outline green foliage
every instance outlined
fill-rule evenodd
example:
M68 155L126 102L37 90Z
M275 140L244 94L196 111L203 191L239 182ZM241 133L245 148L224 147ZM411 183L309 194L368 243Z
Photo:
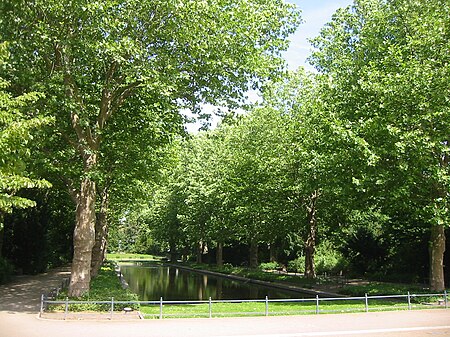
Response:
M303 274L305 270L305 260L303 256L300 256L293 260L289 261L287 267L287 271L292 272L299 273Z
M0 153L2 154L0 160L0 213L11 213L14 208L26 208L35 206L35 202L29 199L15 195L19 190L25 188L47 188L51 186L47 181L38 179L32 176L27 170L26 159L30 157L30 143L34 140L33 130L41 128L53 119L34 116L32 105L44 95L34 92L28 93L15 97L7 91L10 85L0 73ZM4 42L0 44L0 70L8 69L9 59L9 54L7 50L8 45ZM0 229L2 225L0 222Z
M336 249L333 246L330 241L322 241L317 247L315 258L316 268L318 274L339 274L346 271L348 267L348 263L345 259L342 253L341 253Z
M11 280L14 270L14 265L9 262L8 260L0 256L0 284L2 284L6 283Z
M393 216L401 214L412 223L420 223L430 228L431 277L430 281L435 289L444 289L443 256L445 244L444 235L436 235L437 231L443 232L449 221L449 179L450 175L449 156L449 126L450 112L447 93L450 88L449 55L445 52L449 47L447 23L450 9L443 0L421 1L400 0L396 1L360 0L352 7L339 11L313 42L316 50L311 60L325 79L324 98L332 113L337 115L349 132L359 135L372 155L373 160L362 170L362 174L353 178L356 188L371 198L370 204L378 204L383 213ZM404 230L411 230L407 223Z
M259 265L259 269L266 271L270 271L277 270L280 266L280 264L276 262L268 262L264 263L260 263Z
M74 214L72 201L67 193L55 187L49 190L38 190L34 189L21 191L19 195L28 199L36 200L36 206L32 208L15 210L12 214L7 214L4 219L5 225L3 255L13 262L16 267L26 274L35 274L45 272L49 269L69 263L72 256L72 239Z

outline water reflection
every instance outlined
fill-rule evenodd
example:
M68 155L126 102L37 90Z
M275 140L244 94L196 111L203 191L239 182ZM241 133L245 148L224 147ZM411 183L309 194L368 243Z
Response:
M138 294L140 300L159 300L161 296L166 300L206 300L210 297L213 299L263 299L267 296L272 299L277 298L298 298L305 297L305 295L297 292L283 291L269 287L265 287L224 278L220 278L188 271L174 267L152 264L121 264L121 270L132 291Z

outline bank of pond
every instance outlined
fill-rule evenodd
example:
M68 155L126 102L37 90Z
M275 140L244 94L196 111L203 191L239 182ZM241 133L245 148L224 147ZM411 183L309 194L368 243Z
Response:
M211 298L219 300L226 299L239 299L244 300L269 298L274 299L289 298L287 299L313 297L311 293L278 288L265 285L257 284L248 279L238 280L216 275L194 271L194 270L172 265L142 262L136 262L134 263L120 263L120 269L122 274L129 286L131 291L137 294L140 300L144 301L155 300L159 300L161 297L166 300L202 300Z
M350 312L382 310L410 310L428 308L448 308L448 300L446 292L439 294L412 293L399 289L398 293L385 296L366 294L362 296L342 297L323 293L319 295L310 290L302 291L298 288L292 290L286 285L257 284L259 281L238 277L239 280L208 271L197 271L185 266L170 265L159 262L119 262L119 268L113 263L106 264L92 284L90 293L85 295L82 299L68 299L62 291L57 298L42 298L42 311L64 313L62 317L67 317L73 312L92 311L103 312L110 316L129 311L139 312L145 318L190 317L223 317L227 316L315 314L337 312ZM124 281L128 287L123 288ZM119 272L120 278L116 277Z

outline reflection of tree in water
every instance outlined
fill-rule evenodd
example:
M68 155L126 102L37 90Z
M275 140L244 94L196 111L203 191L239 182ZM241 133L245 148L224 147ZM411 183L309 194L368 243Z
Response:
M223 299L223 279L219 278L218 277L216 284L216 299L220 300Z
M264 299L266 295L270 298L301 298L303 294L285 292L252 284L235 281L229 279L213 277L208 275L191 272L173 267L163 266L153 266L125 265L120 268L132 291L138 294L140 300L159 300L161 296L166 300L206 300L210 297L213 299Z

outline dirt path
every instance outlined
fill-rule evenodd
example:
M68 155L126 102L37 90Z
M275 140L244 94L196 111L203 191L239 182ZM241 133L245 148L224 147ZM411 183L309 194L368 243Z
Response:
M19 276L12 282L5 285L0 285L0 312L21 313L31 313L36 314L40 308L40 298L42 293L47 293L52 289L61 286L62 281L70 276L70 267L64 267L62 268L55 269L46 273L32 276Z

